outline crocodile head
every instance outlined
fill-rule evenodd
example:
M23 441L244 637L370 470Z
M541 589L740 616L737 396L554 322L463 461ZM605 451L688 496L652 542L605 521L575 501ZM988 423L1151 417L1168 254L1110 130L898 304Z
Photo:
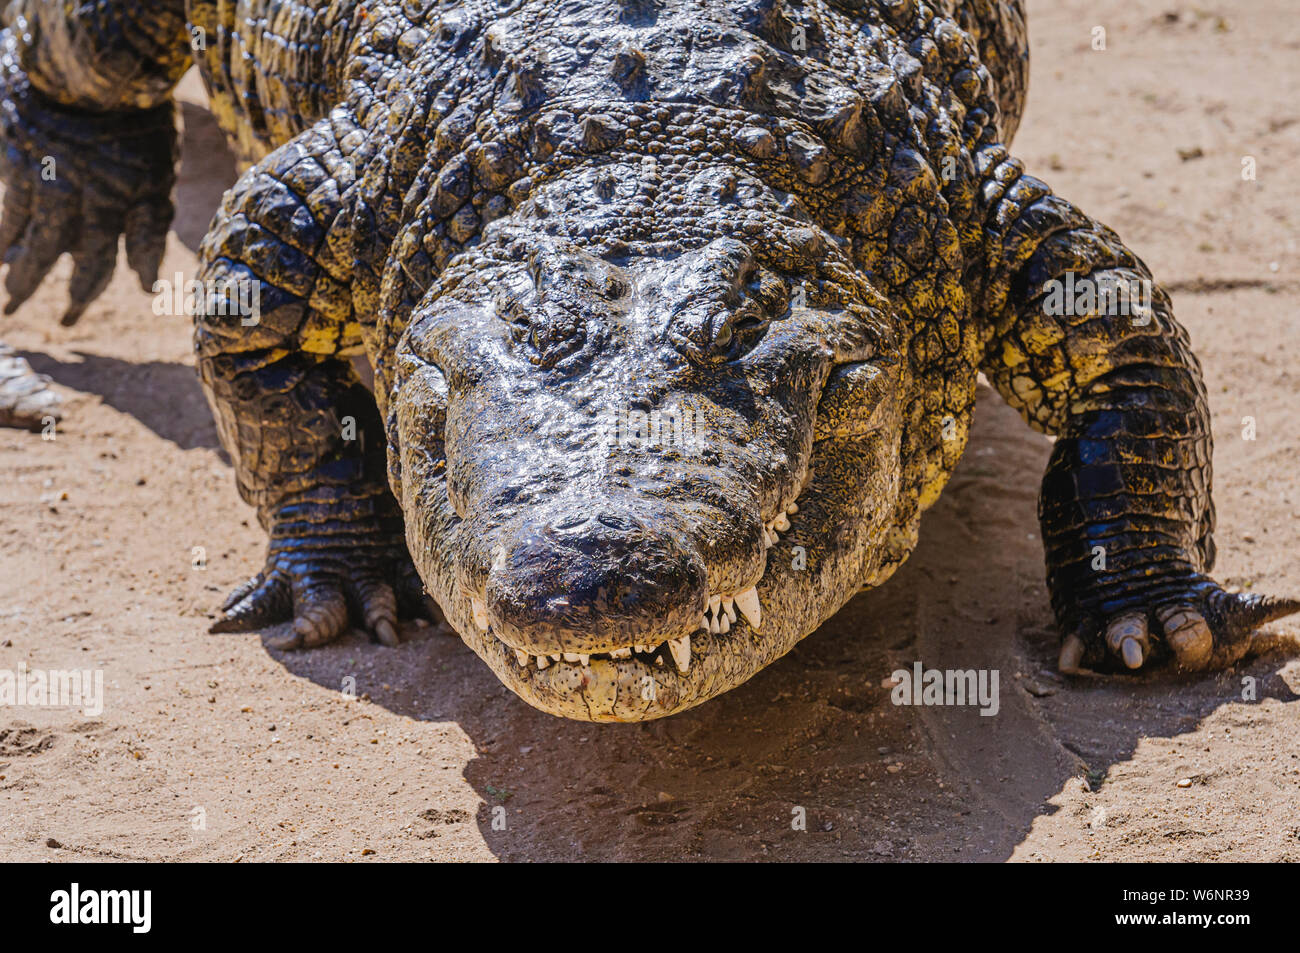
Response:
M793 228L766 237L762 248L726 237L671 256L599 258L564 240L503 231L494 248L480 249L473 268L449 268L416 310L398 346L389 421L391 476L406 514L408 543L421 575L453 625L507 686L530 704L556 715L591 721L645 721L695 705L741 683L785 653L847 600L881 564L899 490L900 363L888 308L817 229Z

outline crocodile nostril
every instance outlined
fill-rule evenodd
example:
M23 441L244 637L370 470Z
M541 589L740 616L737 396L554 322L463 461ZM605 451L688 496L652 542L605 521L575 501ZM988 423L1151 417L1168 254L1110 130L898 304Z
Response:
M563 517L551 523L551 528L558 530L567 530L574 529L586 524L590 520L590 516L574 514L569 516Z
M588 514L576 513L556 518L547 525L547 529L555 531L570 531L585 526L594 519L607 528L625 533L642 528L642 524L634 518L615 513L602 512L594 514Z
M638 528L639 524L633 519L612 514L602 513L597 516L598 521L605 526L611 529L622 531L629 531Z

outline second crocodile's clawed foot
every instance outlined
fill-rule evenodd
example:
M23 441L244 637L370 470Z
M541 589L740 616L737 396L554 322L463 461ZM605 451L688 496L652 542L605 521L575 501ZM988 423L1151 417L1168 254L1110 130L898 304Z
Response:
M39 91L20 68L16 37L7 32L0 36L0 133L6 148L0 151L0 177L6 186L0 223L0 252L7 267L5 314L12 314L29 299L62 255L70 254L74 266L69 284L70 299L60 323L72 326L107 286L115 269L120 239L124 239L127 260L146 292L152 287L165 250L167 234L174 210L171 196L179 150L173 105L169 102L142 111L94 110L59 102Z
M50 378L34 371L29 362L0 342L0 426L37 430L46 428L62 419L63 415L61 398L50 386Z

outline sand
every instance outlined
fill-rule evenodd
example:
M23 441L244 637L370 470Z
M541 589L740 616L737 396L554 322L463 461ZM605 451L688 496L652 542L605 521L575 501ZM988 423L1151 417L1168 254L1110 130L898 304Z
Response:
M0 858L7 860L523 860L818 859L1007 861L1300 859L1300 663L1275 653L1214 676L1153 675L1067 683L1053 673L1056 638L1045 593L1034 497L1051 446L985 388L970 448L942 499L926 516L917 553L883 589L862 595L784 659L735 691L682 715L645 725L601 726L558 721L515 699L459 640L425 630L396 650L373 645L359 634L305 655L271 652L263 635L206 635L221 596L260 566L265 538L236 491L193 371L188 318L159 317L126 268L74 329L58 326L68 262L0 332L67 397L68 418L56 438L0 431L0 668L98 668L104 675L102 714L33 707L0 711ZM1030 0L1034 79L1016 150L1036 175L1120 231L1166 285L1204 365L1215 423L1220 580L1259 591L1300 593L1300 411L1300 259L1295 238L1300 201L1300 24L1286 0L1191 5L1173 0ZM192 74L184 83L185 149L177 219L162 274L194 274L196 245L234 171ZM918 659L928 666L998 670L1000 713L984 718L973 708L895 707L882 680ZM1092 50L1093 27L1106 28L1106 51ZM1240 176L1245 155L1256 158L1257 180ZM1243 440L1243 417L1254 417L1257 439Z

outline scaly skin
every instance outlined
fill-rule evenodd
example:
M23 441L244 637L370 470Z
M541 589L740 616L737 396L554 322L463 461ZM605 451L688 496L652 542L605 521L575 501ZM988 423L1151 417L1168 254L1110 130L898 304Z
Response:
M275 3L190 3L188 22L214 40L198 56L220 122L251 167L226 197L201 251L202 277L217 287L260 282L258 323L213 313L195 322L200 371L240 485L273 540L263 572L229 599L221 629L295 619L290 645L322 644L358 620L384 642L396 641L398 611L418 611L421 580L450 623L515 693L546 712L591 721L645 720L683 710L739 684L788 651L862 587L881 584L913 550L921 512L937 498L965 446L979 371L1055 444L1040 503L1052 602L1064 633L1060 668L1138 667L1170 657L1189 670L1226 665L1248 651L1255 628L1300 604L1225 593L1212 579L1209 416L1199 367L1162 291L1139 316L1051 307L1052 282L1151 278L1117 236L1026 174L1007 149L1023 106L1027 61L1023 16L1013 0L708 0L634 0ZM678 414L650 441L611 440L610 421L649 411ZM42 36L18 42L21 64L60 64L67 51ZM103 109L103 90L78 78L58 108ZM40 127L55 107L16 103L21 121ZM121 60L106 30L105 62Z

